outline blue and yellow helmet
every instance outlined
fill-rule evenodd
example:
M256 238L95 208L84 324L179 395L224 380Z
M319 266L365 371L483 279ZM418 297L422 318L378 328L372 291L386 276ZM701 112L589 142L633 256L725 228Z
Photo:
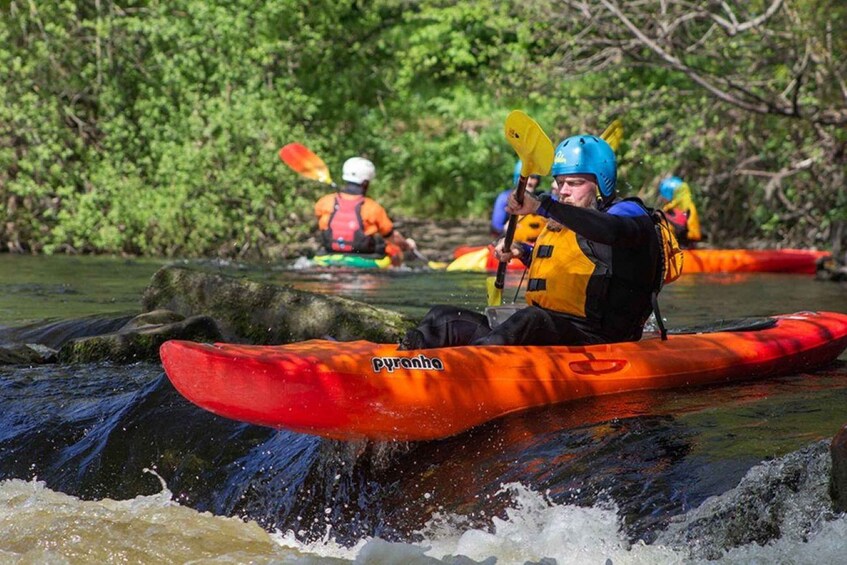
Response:
M515 165L513 172L513 187L517 187L519 181L520 175L522 168L522 161L518 160ZM528 177L530 178L541 179L540 175L533 174Z
M678 189L682 186L684 182L680 177L674 176L668 176L659 183L659 192L660 196L669 201L673 200L674 195L677 189Z
M572 174L592 174L595 178L601 194L604 199L612 198L615 194L617 169L615 153L606 141L593 135L577 135L565 139L557 146L551 171L552 176Z

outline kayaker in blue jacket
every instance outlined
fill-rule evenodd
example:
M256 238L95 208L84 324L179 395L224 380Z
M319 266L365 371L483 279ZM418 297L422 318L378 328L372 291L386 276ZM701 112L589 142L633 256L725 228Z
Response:
M508 188L500 193L495 200L490 223L490 231L494 237L504 237L509 215L506 208L509 196L517 185L520 175L522 164L519 159L514 168L512 187ZM540 217L532 215L520 219L514 237L515 241L534 241L540 232L544 222ZM527 180L526 191L534 192L539 184L541 177L537 175L531 175Z
M615 155L608 143L594 135L577 135L564 140L557 147L551 172L558 187L557 200L547 194L526 197L521 206L511 195L506 208L510 214L540 214L549 221L533 246L517 242L507 251L502 249L503 241L499 241L497 252L502 260L517 256L529 265L526 306L492 329L485 315L452 306L437 306L430 310L417 328L409 331L401 343L401 350L466 345L578 345L639 340L651 310L651 294L658 276L659 246L653 222L643 204L636 200L621 200L616 197L617 168Z

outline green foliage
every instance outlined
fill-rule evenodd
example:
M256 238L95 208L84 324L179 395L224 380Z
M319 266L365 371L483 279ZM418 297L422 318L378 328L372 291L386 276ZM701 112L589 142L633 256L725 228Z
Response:
M847 218L845 194L831 185L844 177L845 130L772 115L753 115L716 100L685 75L640 61L614 59L585 73L567 63L572 50L589 43L590 36L575 33L576 15L555 2L357 0L342 3L325 0L225 0L12 2L0 4L0 158L0 240L7 249L51 252L76 251L180 256L263 252L273 245L295 243L313 230L312 204L326 187L300 180L276 158L278 148L291 141L301 141L325 160L337 179L344 159L361 154L375 161L378 173L371 192L395 215L452 217L488 215L494 196L509 184L515 156L502 137L502 122L510 109L522 108L538 120L555 141L580 131L599 133L614 117L623 119L626 134L619 156L622 191L652 199L657 181L668 172L684 176L694 188L707 232L728 238L762 235L778 240ZM755 38L713 35L707 49L690 51L686 63L719 74L727 57L759 74L761 88L785 88L806 45L819 60L846 47L838 23L847 13L840 2L798 2L780 23L785 34L810 39L783 52ZM801 103L815 105L837 100L841 93L834 81L822 81L804 91ZM778 173L807 158L815 165L785 175L777 187L755 171ZM694 20L682 30L693 40L706 31ZM823 243L817 234L803 243Z

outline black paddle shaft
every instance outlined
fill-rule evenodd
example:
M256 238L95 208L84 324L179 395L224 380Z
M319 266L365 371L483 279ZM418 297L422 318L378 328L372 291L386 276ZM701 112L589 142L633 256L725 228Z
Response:
M514 235L518 221L518 215L510 215L504 241L504 251L510 249L513 241ZM508 261L501 261L498 266L495 281L495 288L500 290L504 289L506 271L507 269ZM522 205L523 203L527 177L520 176L518 185L515 191L515 197L518 204Z

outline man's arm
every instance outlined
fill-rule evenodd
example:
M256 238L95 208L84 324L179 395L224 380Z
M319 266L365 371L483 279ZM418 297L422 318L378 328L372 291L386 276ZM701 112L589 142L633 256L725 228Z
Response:
M508 198L509 192L504 191L496 198L491 218L490 227L493 234L498 235L503 235L505 229L504 227L509 217L509 215L505 209Z
M614 246L633 247L644 245L647 241L647 234L652 235L652 230L644 230L645 222L652 226L652 221L644 210L641 215L629 215L635 212L628 204L641 208L635 203L619 203L611 208L622 207L617 211L613 210L602 212L594 209L582 208L558 202L552 199L551 195L543 194L539 200L539 207L535 213L552 219L588 239L600 243Z

